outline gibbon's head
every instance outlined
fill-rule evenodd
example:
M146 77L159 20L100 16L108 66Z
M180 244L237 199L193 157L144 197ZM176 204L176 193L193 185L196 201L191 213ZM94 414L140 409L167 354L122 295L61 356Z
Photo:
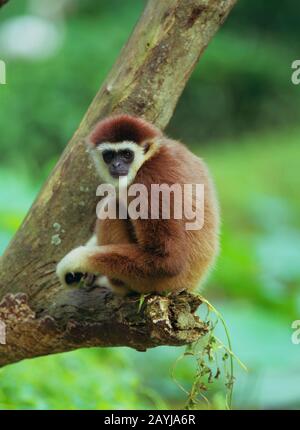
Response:
M132 183L138 171L146 160L150 158L158 149L160 138L162 135L161 131L141 118L123 114L110 117L98 123L89 138L89 142L96 167L101 178L105 181L115 186L119 185L120 177L126 177L128 186Z

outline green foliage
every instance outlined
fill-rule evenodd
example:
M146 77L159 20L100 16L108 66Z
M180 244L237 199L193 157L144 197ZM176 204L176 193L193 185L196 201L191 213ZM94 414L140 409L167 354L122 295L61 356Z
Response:
M297 171L299 152L299 131L285 131L280 134L273 134L249 137L240 141L238 146L226 142L215 152L214 147L206 151L206 159L212 170L220 193L223 218L222 239L222 251L212 283L226 285L225 289L237 298L244 297L257 300L262 304L276 308L288 316L296 316L298 311L299 294L295 286L299 284L299 230L300 206L297 197L300 181ZM241 278L244 282L241 289Z
M203 302L207 307L207 315L203 319L208 329L208 333L196 342L187 346L183 354L179 356L175 363L172 374L175 381L181 390L188 395L184 409L202 409L206 407L213 410L215 405L208 400L207 395L211 394L207 391L222 378L226 389L225 393L219 394L219 399L223 398L223 408L232 409L232 398L235 378L234 375L234 358L242 368L247 371L246 367L232 351L230 335L225 320L218 310L204 298L200 296ZM176 364L187 357L193 357L195 361L195 374L188 392L175 378ZM224 332L227 345L215 335L216 329L219 323L223 326Z
M91 1L75 2L76 6L67 16L63 47L56 55L47 60L33 61L7 59L8 85L1 87L1 106L5 107L0 114L1 142L1 159L11 165L22 164L44 179L48 170L73 134L79 122L111 67L134 25L145 2L134 0L130 3L107 0L97 3ZM268 23L280 21L287 35L294 35L299 27L292 27L290 33L285 22L295 22L292 0L288 1L286 20L281 19L283 14L279 2L252 7L254 3L241 2L234 10L224 28L210 45L196 69L182 97L168 130L171 134L188 142L202 142L226 136L236 136L250 129L259 130L298 122L299 98L291 81L291 64L298 54L296 47L282 37L275 25L267 35L263 24L249 19L252 13L270 14ZM0 22L24 12L24 4L7 5L1 12ZM248 27L241 28L240 23L245 21Z
M119 354L117 350L113 351L101 351L100 355L96 350L82 350L73 353L42 358L13 365L0 372L1 379L0 384L0 409L7 409L123 409L129 409L136 406L142 409L147 408L163 408L165 404L158 394L153 392L141 383L140 379L134 371L132 364L126 354Z
M300 131L297 127L299 107L299 89L290 83L291 62L299 56L296 42L300 36L297 2L275 0L271 2L239 2L228 21L210 46L189 82L168 129L172 136L184 139L198 155L204 157L213 172L220 197L222 213L221 255L204 294L222 313L231 333L232 349L249 368L249 373L237 372L232 407L262 408L267 407L300 407L299 355L297 347L290 342L290 323L300 315L299 270L300 229L299 176L299 149ZM66 18L65 37L62 50L49 60L31 61L7 59L8 85L0 87L0 161L0 252L4 251L6 245L20 224L39 189L79 122L118 54L144 5L142 1L104 0L100 2L86 0L70 10ZM182 408L187 397L172 380L170 370L184 349L164 347L140 353L127 349L90 349L22 362L0 370L0 409L149 408ZM188 391L197 370L193 356L189 355L176 366L176 378ZM224 392L224 380L218 381L207 394L212 408L226 408ZM26 11L26 2L10 2L0 13L1 22ZM216 326L216 337L225 343Z

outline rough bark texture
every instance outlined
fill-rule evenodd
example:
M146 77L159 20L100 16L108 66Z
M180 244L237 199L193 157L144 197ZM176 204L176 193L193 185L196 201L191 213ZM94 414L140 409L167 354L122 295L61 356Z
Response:
M114 295L106 289L97 288L88 293L83 290L78 291L72 290L65 292L65 297L61 296L58 302L47 304L48 308L35 313L29 305L26 294L7 294L0 304L0 319L6 323L6 345L0 345L0 366L18 361L24 358L29 358L47 354L67 351L81 347L100 346L128 346L143 352L148 348L166 344L177 346L192 342L207 332L208 328L194 313L201 300L187 293L168 297L150 296L146 298L143 306L139 310L139 296L134 296L123 299Z
M141 314L131 313L132 305L129 298L124 301L114 298L104 290L66 290L58 283L54 272L57 261L74 247L86 242L95 224L96 189L99 184L85 145L85 139L97 121L111 113L125 112L144 117L163 129L171 117L179 97L199 58L215 33L224 21L236 0L150 0L133 33L108 77L92 103L79 127L41 191L19 230L0 260L0 294L2 319L8 326L6 345L0 347L0 363L5 364L28 357L62 351L88 345L110 346L115 345L127 345L142 349L154 345L188 343L202 333L202 327L193 331L183 330L161 330L161 326L176 328L178 323L174 310L178 297L171 299L152 297L147 305L157 303L158 308L168 307L162 322L159 318L149 319L150 309ZM192 327L196 327L198 323L191 312L189 319ZM134 324L143 328L139 333L127 318L128 312ZM183 295L190 304L191 295Z

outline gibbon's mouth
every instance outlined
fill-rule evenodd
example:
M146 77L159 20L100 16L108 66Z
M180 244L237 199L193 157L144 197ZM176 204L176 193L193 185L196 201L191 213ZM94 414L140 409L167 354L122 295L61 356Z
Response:
M122 176L127 176L128 174L127 170L126 172L112 172L110 173L112 177L116 179L117 178L121 177Z

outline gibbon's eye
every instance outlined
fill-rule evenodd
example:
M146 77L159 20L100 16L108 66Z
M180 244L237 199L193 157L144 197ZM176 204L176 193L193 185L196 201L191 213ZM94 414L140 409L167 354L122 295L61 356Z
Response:
M106 164L110 164L114 158L116 154L115 155L115 151L111 150L106 150L104 151L103 151L102 155L103 159Z
M124 159L125 162L132 162L134 158L134 153L133 151L128 149L124 149L124 150L119 151L120 156Z

